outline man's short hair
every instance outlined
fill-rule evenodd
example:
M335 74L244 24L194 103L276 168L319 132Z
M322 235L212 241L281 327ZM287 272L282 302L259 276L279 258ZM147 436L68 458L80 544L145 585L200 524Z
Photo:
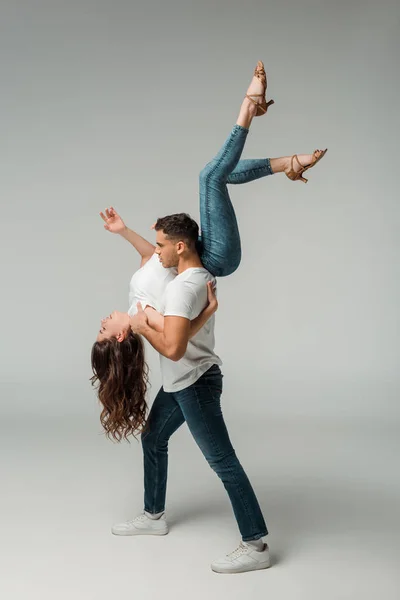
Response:
M190 249L195 249L199 236L199 226L187 213L178 213L177 214L169 215L158 219L155 226L156 231L162 231L168 239L179 241L181 240L185 242Z

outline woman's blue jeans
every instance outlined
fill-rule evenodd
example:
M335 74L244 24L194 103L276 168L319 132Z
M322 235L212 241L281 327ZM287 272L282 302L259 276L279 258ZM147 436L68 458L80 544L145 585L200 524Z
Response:
M238 225L234 209L227 188L227 184L240 184L249 182L272 174L269 158L261 159L240 159L249 130L236 124L221 149L213 160L209 162L201 172L199 180L201 236L199 240L198 250L204 267L216 277L231 275L239 266L241 259L241 245Z

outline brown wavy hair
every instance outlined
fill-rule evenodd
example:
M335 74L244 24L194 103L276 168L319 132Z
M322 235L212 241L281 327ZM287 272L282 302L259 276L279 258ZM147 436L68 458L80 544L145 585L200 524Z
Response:
M123 439L127 440L130 435L134 436L145 431L147 410L146 395L149 381L148 374L149 370L145 361L144 344L141 336L129 330L126 338L120 342L113 338L97 341L93 344L91 355L91 362L93 375L90 379L92 386L98 384L97 389L98 398L103 408L100 417L100 421L108 438L119 442Z

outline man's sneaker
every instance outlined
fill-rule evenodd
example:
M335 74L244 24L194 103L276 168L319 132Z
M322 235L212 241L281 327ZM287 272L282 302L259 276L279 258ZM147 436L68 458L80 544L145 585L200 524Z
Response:
M164 513L159 519L150 519L147 515L143 513L133 519L123 523L112 525L112 533L115 535L125 536L140 535L166 535L169 530Z
M241 573L249 571L264 569L270 567L270 562L269 549L267 544L264 545L264 551L258 551L245 543L241 542L238 548L223 558L217 560L212 563L211 567L214 572L221 573Z

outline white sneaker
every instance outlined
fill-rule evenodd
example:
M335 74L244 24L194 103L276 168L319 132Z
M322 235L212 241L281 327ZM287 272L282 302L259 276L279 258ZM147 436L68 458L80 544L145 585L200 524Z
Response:
M123 523L113 525L111 530L114 535L126 536L139 535L166 535L169 530L164 513L159 519L151 519L145 514L143 513L133 519Z
M264 551L257 551L245 543L241 542L238 548L223 558L217 560L212 563L211 567L214 572L221 573L241 573L249 571L264 569L270 567L270 562L269 549L267 544L264 545Z

